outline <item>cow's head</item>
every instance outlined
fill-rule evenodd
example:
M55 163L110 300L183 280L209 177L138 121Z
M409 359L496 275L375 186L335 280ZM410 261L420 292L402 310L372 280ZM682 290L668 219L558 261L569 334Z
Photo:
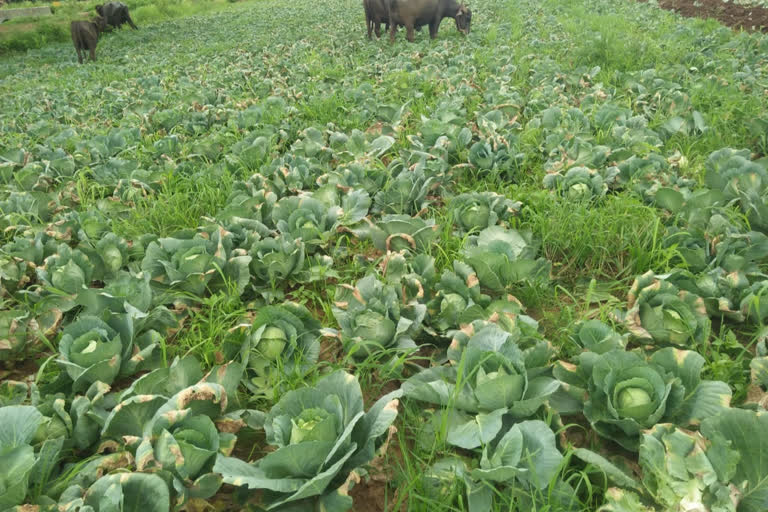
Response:
M100 33L105 31L107 27L106 19L101 15L92 20L95 25L96 25L97 29Z
M456 25L458 30L464 34L469 34L470 30L471 20L472 14L470 9L463 3L459 5L459 6L457 11L455 15L455 19Z
M96 12L98 13L100 17L104 17L103 6L104 5L97 5L95 8Z

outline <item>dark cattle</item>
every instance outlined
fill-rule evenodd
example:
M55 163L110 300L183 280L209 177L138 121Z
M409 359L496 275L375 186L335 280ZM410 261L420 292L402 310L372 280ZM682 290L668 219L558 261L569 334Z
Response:
M372 39L372 32L375 32L378 39L381 34L380 27L381 23L385 23L385 30L389 30L389 4L390 0L363 0L363 4L366 17L366 24L368 39ZM417 32L421 30L421 27L416 27Z
M120 2L109 2L102 5L96 6L95 9L100 16L105 18L107 24L113 27L118 28L127 22L134 30L138 28L134 23L130 16L127 6Z
M93 21L72 21L70 26L72 39L78 55L78 62L82 64L83 60L82 52L88 51L92 61L96 61L95 51L100 34L107 27L104 18L100 17Z
M366 24L368 39L372 39L372 32L375 32L377 38L381 36L380 24L385 23L385 30L389 30L388 0L363 0L363 4L366 18Z
M455 0L390 0L389 7L390 35L390 41L394 42L397 26L405 26L407 31L407 39L412 42L414 38L414 29L425 25L429 25L430 37L435 39L441 20L447 17L454 18L458 30L466 35L470 32L471 10L462 3L460 4Z

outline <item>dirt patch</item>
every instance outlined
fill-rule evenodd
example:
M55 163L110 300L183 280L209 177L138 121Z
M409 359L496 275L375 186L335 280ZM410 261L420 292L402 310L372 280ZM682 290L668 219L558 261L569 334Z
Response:
M29 22L31 23L17 23L13 24L7 23L0 24L0 33L15 32L20 32L29 31L35 29L40 23Z
M7 380L27 382L35 381L34 380L39 369L36 359L28 358L27 359L13 363L8 361L9 366L4 368L0 363L0 380L4 381ZM44 360L47 355L46 353L41 353L37 360Z
M356 485L350 490L349 495L354 499L354 509L369 512L407 512L407 506L404 501L399 508L395 508L395 504L398 500L398 495L399 489L392 490L389 486L388 482L371 478L366 482L362 482Z
M367 467L368 473L367 477L356 484L349 492L354 501L354 510L369 512L408 512L407 500L403 500L400 506L396 508L396 504L401 498L401 489L391 485L396 483L394 466L403 464L399 440L394 430L390 430L391 438L379 449L386 454L376 457Z
M750 31L759 31L768 33L768 9L761 7L742 6L731 3L725 3L720 0L659 0L659 6L665 9L673 11L686 17L693 17L705 19L713 18L730 27Z

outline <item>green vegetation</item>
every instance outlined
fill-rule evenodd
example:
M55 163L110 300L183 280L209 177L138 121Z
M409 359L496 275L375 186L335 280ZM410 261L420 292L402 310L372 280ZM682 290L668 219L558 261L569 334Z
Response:
M99 61L78 66L70 42L53 43L0 59L0 455L0 510L84 511L245 510L576 511L762 512L768 509L768 353L765 327L768 316L768 36L734 32L711 21L683 20L650 4L601 0L481 0L473 6L473 31L465 38L447 21L434 42L422 30L415 43L366 40L360 3L263 0L257 3L131 4L139 29L107 33L98 46Z
M79 19L88 19L97 16L94 7L104 2L87 3L74 0L65 0L51 7L53 15L41 17L24 17L14 18L3 23L0 32L0 54L44 47L52 43L70 41L70 22ZM222 10L226 8L233 0L136 0L126 3L129 7L132 18L138 26L154 23L161 21ZM7 4L3 8L23 8L40 6L39 2L18 2Z

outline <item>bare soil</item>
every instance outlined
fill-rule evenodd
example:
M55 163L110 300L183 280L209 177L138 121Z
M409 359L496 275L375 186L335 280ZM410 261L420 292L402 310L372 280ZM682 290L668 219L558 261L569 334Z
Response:
M676 12L686 17L695 17L705 19L713 18L730 27L747 31L759 31L768 33L768 8L737 5L730 2L726 3L720 0L659 0L660 7Z
M354 485L348 494L354 499L354 510L362 512L407 512L407 500L404 500L396 509L396 503L400 497L401 489L396 487L395 466L403 463L401 449L397 435L393 435L390 442L385 456L376 457L368 467L368 477Z

